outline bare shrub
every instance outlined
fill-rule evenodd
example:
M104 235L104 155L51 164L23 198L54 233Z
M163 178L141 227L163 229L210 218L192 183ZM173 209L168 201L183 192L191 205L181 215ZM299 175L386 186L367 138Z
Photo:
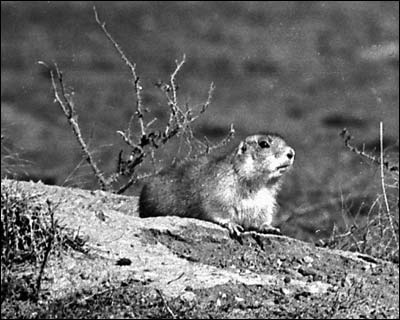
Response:
M73 94L66 91L62 72L55 62L54 68L41 61L39 63L47 68L50 74L55 100L61 108L83 152L83 157L89 164L97 180L99 187L103 190L110 190L119 194L124 192L133 184L139 180L156 172L139 176L137 169L141 166L144 160L150 156L154 161L154 151L160 148L175 137L180 137L180 142L185 144L187 152L186 156L196 156L202 153L207 153L226 144L234 135L233 125L225 138L213 146L206 138L204 142L194 137L192 125L209 107L214 89L213 83L211 83L206 100L198 111L194 111L189 105L180 103L177 93L178 88L177 76L186 61L185 55L176 64L175 70L170 76L168 83L158 82L157 87L163 92L169 112L168 121L162 130L156 130L151 127L157 119L147 119L144 112L150 108L143 106L142 93L143 89L139 75L137 74L136 65L129 60L119 44L114 39L107 29L105 22L101 21L95 7L94 8L95 20L105 35L129 69L135 98L135 107L126 130L118 130L117 132L124 142L130 149L128 157L124 155L122 149L116 157L117 164L115 172L107 176L100 170L82 135L78 120L76 109L72 98ZM133 135L132 125L135 120L140 129L138 134ZM125 176L129 178L127 182L123 182Z

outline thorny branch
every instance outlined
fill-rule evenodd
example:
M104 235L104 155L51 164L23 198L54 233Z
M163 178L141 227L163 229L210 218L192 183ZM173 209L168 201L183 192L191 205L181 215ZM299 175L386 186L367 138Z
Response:
M374 163L378 165L382 164L385 169L390 171L393 172L399 171L399 168L396 166L390 166L390 165L389 161L383 159L383 157L379 158L368 153L364 150L360 150L356 147L350 144L350 140L353 138L350 134L346 128L345 128L341 131L340 136L343 138L345 146L351 151L365 158L370 160Z

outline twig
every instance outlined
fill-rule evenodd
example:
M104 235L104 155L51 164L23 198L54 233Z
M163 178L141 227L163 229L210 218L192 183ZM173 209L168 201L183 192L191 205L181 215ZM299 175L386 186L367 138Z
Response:
M183 111L179 108L176 94L177 88L176 82L175 82L177 74L182 67L185 62L186 58L185 54L180 62L176 61L176 68L171 75L170 80L170 85L166 85L163 90L167 99L170 110L170 116L164 132L164 140L167 141L177 133L178 133L179 129L184 126L180 123L184 121L184 115ZM174 127L171 125L175 119ZM172 90L172 98L170 93Z
M209 153L213 150L218 149L228 144L234 136L235 134L235 130L233 126L233 124L231 124L229 133L228 134L225 138L218 143L214 144L215 145L210 145L208 140L206 138L207 143L206 145L206 149L205 153Z
M50 252L51 251L55 236L55 228L54 215L54 211L51 207L51 203L50 200L47 200L48 210L50 215L51 223L51 231L49 236L48 237L44 255L41 265L40 269L39 274L36 280L36 294L38 295L40 291L42 279L44 272L45 267L47 263Z
M78 118L71 100L68 99L65 90L62 74L58 67L56 63L54 65L56 70L57 78L59 85L59 90L56 82L53 70L45 63L41 61L37 62L46 67L49 71L51 78L52 87L56 102L58 103L66 117L81 148L84 154L86 159L93 171L102 190L108 190L108 184L102 173L98 168L83 138L78 122Z
M378 196L374 201L370 207L367 214L367 222L366 227L365 225L366 230L363 236L363 247L361 252L364 253L366 249L368 236L370 235L371 231L371 227L374 222L375 221L371 219L371 214L373 210L377 204L380 205L380 197L382 196Z
M385 185L384 177L383 154L384 153L383 148L383 123L381 120L380 125L380 167L381 183L384 201L389 221L393 236L395 240L397 248L399 247L399 241L397 237L397 233L394 227L389 205L386 192Z
M206 101L203 105L201 110L200 111L196 116L191 118L191 122L195 121L200 115L206 111L211 103L213 93L215 89L215 86L213 82L210 85L209 91L208 92L208 96Z
M67 177L66 177L61 185L61 186L65 186L68 182L69 184L70 178L71 180L73 176L81 166L82 164L82 163L86 160L82 158L72 171L69 173Z
M176 316L167 303L160 289L156 288L155 289L157 293L158 293L161 298L164 305L168 312L174 320L175 318L176 320Z
M167 283L168 285L172 283L173 282L178 280L184 276L185 272L182 272L179 276L173 279L168 281Z
M143 152L143 150L141 146L134 143L130 138L130 133L126 134L125 132L119 130L117 131L116 131L122 138L124 142L128 145L135 151Z
M132 175L127 183L117 190L116 194L121 194L125 192L131 185L137 181L137 177L134 175Z
M186 61L186 56L184 53L182 59L180 62L176 61L175 60L176 66L176 67L175 71L171 74L170 81L172 89L173 96L173 100L174 106L177 106L177 94L176 96L177 87L175 83L176 76L183 65Z
M380 164L380 162L378 158L367 153L363 150L359 150L358 148L353 146L350 143L350 139L351 141L352 137L348 132L346 128L344 128L340 134L341 136L344 140L345 146L351 151L355 153L372 161L377 164Z

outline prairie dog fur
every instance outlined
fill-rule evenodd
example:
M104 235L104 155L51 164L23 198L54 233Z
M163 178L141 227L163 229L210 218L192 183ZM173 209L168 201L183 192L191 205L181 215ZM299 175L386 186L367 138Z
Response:
M279 234L279 230L273 226L274 218L278 208L276 198L281 186L282 178L293 165L295 152L285 141L281 136L275 133L262 133L249 136L242 141L233 151L217 158L207 155L163 169L159 174L153 177L144 185L139 198L139 217L169 216L173 215L211 221L227 228L231 234L237 236L244 231L274 232Z

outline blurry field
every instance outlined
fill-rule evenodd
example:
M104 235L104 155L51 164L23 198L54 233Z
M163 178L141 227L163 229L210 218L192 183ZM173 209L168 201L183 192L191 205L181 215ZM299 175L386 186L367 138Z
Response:
M232 122L236 130L235 142L247 135L259 131L276 131L282 134L297 152L294 170L288 178L281 196L283 219L289 219L283 232L304 239L313 239L330 235L334 223L343 226L343 214L365 214L380 191L378 168L367 163L344 148L339 133L345 126L355 138L353 144L360 146L364 143L371 152L379 147L379 121L383 121L385 128L385 144L395 156L399 147L399 43L399 2L113 2L96 2L98 13L130 59L135 62L144 88L144 104L152 111L146 116L159 118L156 124L163 128L168 112L164 98L154 84L159 80L167 81L175 66L175 60L186 54L187 61L178 77L180 99L192 106L205 101L210 83L214 82L216 88L210 108L197 123L195 133L198 138L207 136L212 142L225 137ZM74 171L81 161L81 152L63 114L53 100L49 75L37 61L56 62L63 71L68 88L75 92L74 99L82 129L103 170L110 174L115 168L117 155L123 144L116 131L126 129L135 105L129 71L104 36L95 21L92 8L93 2L6 2L1 2L1 127L5 148L17 153L21 164L11 170L24 179L33 178L60 185L95 188L95 180L85 165ZM176 145L171 144L159 156L170 160L175 153ZM137 187L127 193L136 194Z

